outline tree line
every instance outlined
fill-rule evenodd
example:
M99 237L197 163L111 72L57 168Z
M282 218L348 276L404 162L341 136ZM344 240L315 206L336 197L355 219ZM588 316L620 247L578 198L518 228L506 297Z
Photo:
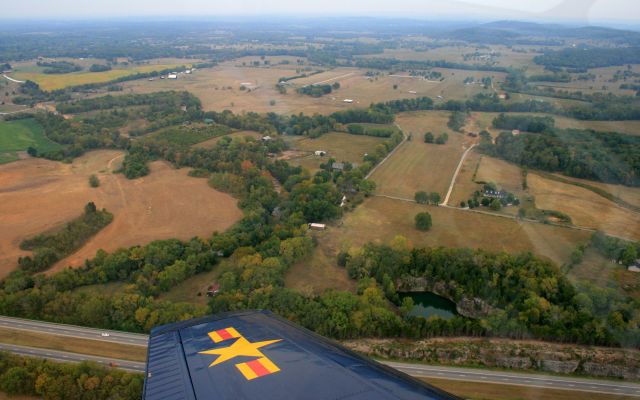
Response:
M33 256L28 256L20 257L18 261L19 266L26 271L33 272L37 272L45 270L55 263L81 247L88 240L112 221L113 215L105 209L98 210L93 202L88 202L84 208L83 214L79 217L66 224L63 229L52 233L43 233L31 238L23 240L20 244L20 249L33 251Z

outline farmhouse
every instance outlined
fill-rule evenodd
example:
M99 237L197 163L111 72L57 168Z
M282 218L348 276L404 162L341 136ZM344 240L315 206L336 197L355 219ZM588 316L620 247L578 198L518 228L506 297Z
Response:
M314 230L324 230L326 229L326 225L325 224L317 223L309 223L308 225L309 229Z
M483 196L486 197L493 198L502 199L507 197L507 193L503 191L495 190L486 190L483 192Z

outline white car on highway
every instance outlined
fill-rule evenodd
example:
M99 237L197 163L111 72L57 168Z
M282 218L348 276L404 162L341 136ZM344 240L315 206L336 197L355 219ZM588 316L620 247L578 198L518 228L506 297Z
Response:
M101 335L103 337L109 337L110 335L110 334L106 332L102 332Z

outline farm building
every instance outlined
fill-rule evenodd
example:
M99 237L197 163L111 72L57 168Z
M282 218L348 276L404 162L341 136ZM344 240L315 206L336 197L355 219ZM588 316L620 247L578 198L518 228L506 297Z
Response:
M267 135L268 136L264 136L260 139L265 142L273 140L273 138L272 137Z
M215 295L219 292L220 288L220 287L219 283L213 283L212 285L208 287L207 292L206 291L207 296L211 297Z
M328 153L326 151L318 150L314 152L314 155L317 156L324 156Z
M326 229L326 225L325 224L317 223L309 223L308 225L309 229L314 230L324 230Z
M355 101L352 99L344 99L343 102L346 103L352 103Z
M512 134L515 136L519 135L521 132L520 130L514 129L516 130L512 130Z
M507 95L503 93L504 94L500 94L499 93L498 98L502 100L506 100L507 96Z
M640 272L640 266L633 265L628 267L628 271L633 272Z
M174 73L170 74L166 77L169 79L176 79L178 78L177 74L172 74Z

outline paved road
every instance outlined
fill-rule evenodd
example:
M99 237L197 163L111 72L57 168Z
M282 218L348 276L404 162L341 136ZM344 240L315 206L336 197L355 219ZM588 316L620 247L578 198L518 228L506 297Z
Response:
M516 373L463 368L458 368L387 362L383 363L415 377L426 377L471 382L492 383L555 389L592 392L611 394L634 396L640 397L640 384L629 383L622 381L610 381L563 377L534 374Z
M122 344L142 346L147 346L148 336L146 335L116 331L104 330L60 324L30 320L0 316L0 327L3 327L28 331L39 333L45 333L85 339L90 339ZM107 337L102 336L103 333L109 333Z
M0 343L0 350L4 351L8 351L16 354L28 356L37 357L64 362L72 362L91 361L108 366L114 366L128 371L141 372L145 372L145 363L141 362L130 361L80 354L53 350L22 346Z
M383 362L383 363L415 377L426 377L474 382L505 384L523 386L594 392L635 396L640 397L640 384L630 383L622 381L610 381L520 373L514 373L476 369L446 367L394 362ZM8 327L27 331L44 333L123 344L147 346L148 336L117 331L112 331L6 317L0 317L0 327ZM23 355L46 358L59 361L72 362L78 362L87 360L106 365L115 365L120 368L132 371L141 372L145 371L145 363L79 354L74 353L0 343L0 349ZM101 336L103 332L109 333L108 337Z

